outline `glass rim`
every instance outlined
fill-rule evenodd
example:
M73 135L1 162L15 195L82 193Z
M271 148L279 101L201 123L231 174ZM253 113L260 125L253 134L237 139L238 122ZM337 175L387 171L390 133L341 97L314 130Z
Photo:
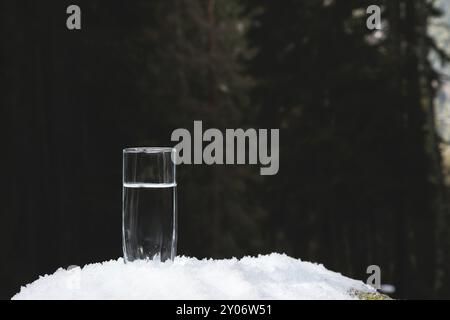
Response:
M123 153L158 153L171 152L175 152L176 150L175 148L171 147L128 147L123 149Z

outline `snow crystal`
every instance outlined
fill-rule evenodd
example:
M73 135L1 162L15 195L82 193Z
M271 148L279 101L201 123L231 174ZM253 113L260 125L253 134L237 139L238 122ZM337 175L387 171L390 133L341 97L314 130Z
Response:
M12 299L355 299L349 292L356 290L366 292L375 292L375 290L361 282L345 277L340 274L327 270L323 265L315 264L292 258L286 255L273 253L269 255L219 260L178 257L174 260L162 263L155 261L137 261L125 264L123 259L86 265L82 268L72 266L67 270L60 268L54 274L44 276L22 288Z

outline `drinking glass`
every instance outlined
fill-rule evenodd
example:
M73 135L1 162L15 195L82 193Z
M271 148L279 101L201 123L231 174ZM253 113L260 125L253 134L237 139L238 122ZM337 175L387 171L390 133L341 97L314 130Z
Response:
M173 260L176 254L177 232L176 168L175 159L175 149L167 147L138 147L123 149L123 208L122 212L123 222L123 250L125 262L137 260L153 260L164 261L168 259Z

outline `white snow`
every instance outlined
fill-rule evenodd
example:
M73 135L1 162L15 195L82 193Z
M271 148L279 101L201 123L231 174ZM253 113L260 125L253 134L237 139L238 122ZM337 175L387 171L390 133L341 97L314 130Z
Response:
M137 261L125 264L121 259L87 265L82 268L78 267L67 270L61 268L51 275L46 275L22 288L12 299L356 299L348 292L353 289L365 292L375 292L375 290L362 282L354 280L328 270L322 265L302 261L283 254L274 253L269 255L219 260L178 257L173 261L162 263L154 261Z

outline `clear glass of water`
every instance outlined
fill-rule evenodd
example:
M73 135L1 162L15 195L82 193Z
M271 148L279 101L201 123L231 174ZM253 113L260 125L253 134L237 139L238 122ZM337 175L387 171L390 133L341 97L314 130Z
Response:
M177 232L177 211L175 149L167 147L139 147L123 149L123 250L125 262L137 260L153 260L164 261L169 259L173 260L176 254Z

